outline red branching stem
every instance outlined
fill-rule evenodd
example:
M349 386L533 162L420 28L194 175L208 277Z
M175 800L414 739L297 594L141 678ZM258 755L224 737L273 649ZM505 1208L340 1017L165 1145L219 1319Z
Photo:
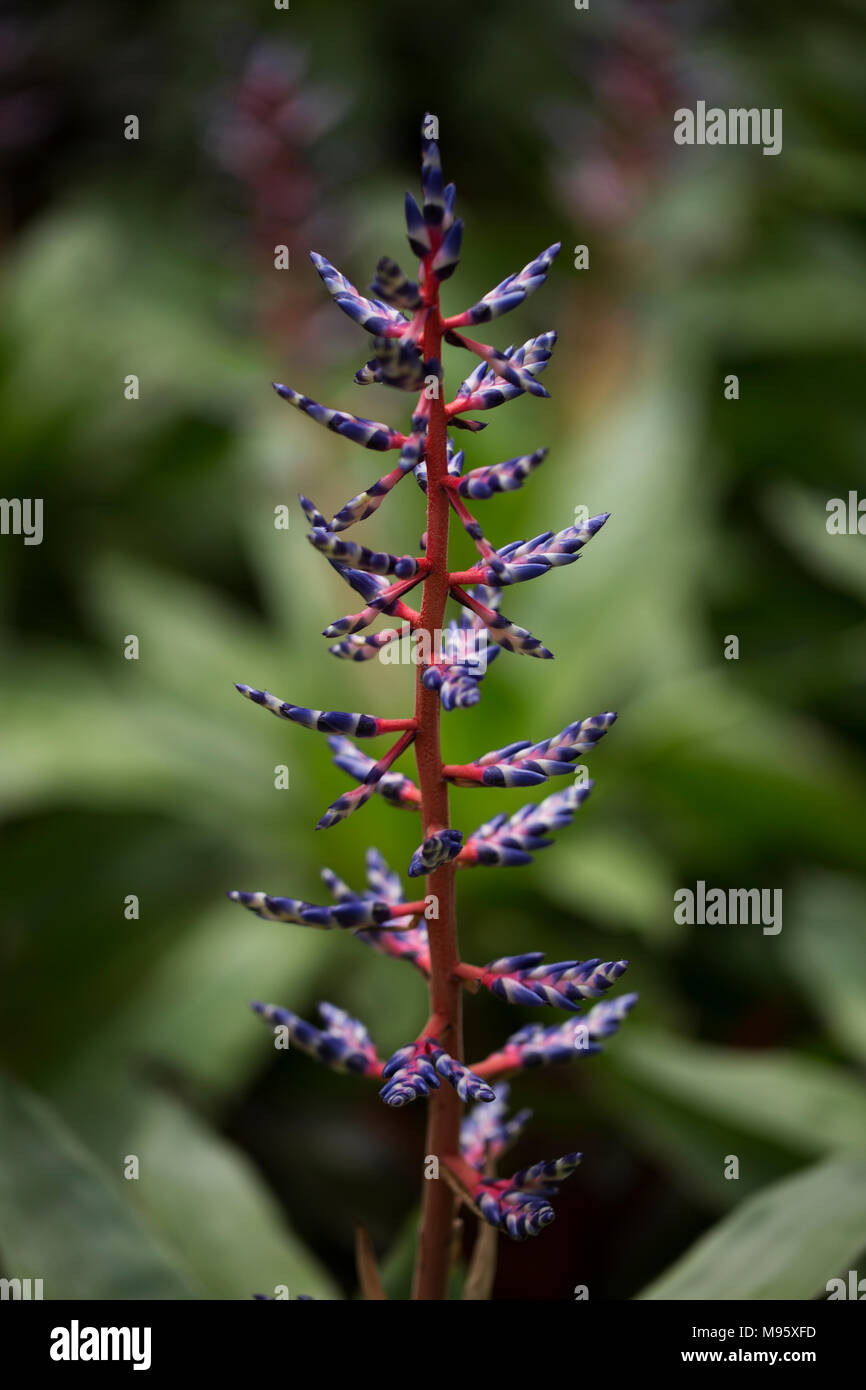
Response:
M378 727L377 732L380 734L405 730L413 730L417 729L417 722L415 717L400 719L393 719L379 718L377 721Z
M449 1025L449 1020L446 1015L433 1012L419 1035L419 1040L430 1038L440 1042L440 1034Z
M369 771L364 781L357 790L362 790L376 784L415 739L417 726L415 719L413 719L407 732L403 733L397 741L376 763ZM405 728L410 721L396 721L401 727Z
M475 1169L458 1153L453 1153L445 1156L444 1163L457 1180L461 1187L466 1189L469 1194L474 1194L482 1175Z
M443 628L449 585L447 558L450 507L443 485L447 477L447 444L445 408L440 393L431 401L425 453L428 483L427 500L426 554L431 565L425 583L419 631L427 633L431 651L434 634ZM440 866L427 877L427 894L433 898L439 913L428 921L430 960L430 1012L442 1016L439 1040L446 1052L457 1060L462 1060L462 990L453 968L459 960L455 906L455 865L451 863ZM445 1300L447 1293L455 1202L449 1186L442 1180L426 1180L423 1185L422 1216L412 1298L419 1300ZM423 686L423 667L417 669L415 714L418 724L415 741L422 827L450 825L448 787L443 775L440 742L440 706L438 693ZM458 1150L461 1103L456 1091L446 1084L429 1097L425 1154L440 1158ZM423 338L423 356L441 361L442 327L438 304L438 285L429 267L429 258L425 267L424 298L429 307Z
M473 784L483 784L483 769L473 764L444 765L442 769L442 775L447 779L456 781L464 785Z
M471 1064L471 1070L484 1079L489 1080L506 1075L521 1068L521 1059L519 1050L506 1045L502 1050L490 1054L480 1062Z
M420 620L420 613L400 601L396 601L386 611L392 615L402 619L407 622L414 628Z
M423 916L426 903L422 900L418 901L405 902L393 905L390 910L390 918L398 918L412 914L418 917ZM386 930L397 930L399 929L389 925ZM412 922L409 927L417 925L417 922ZM364 930L371 930L375 928L367 928Z
M450 576L452 583L457 585L470 584L474 584L482 582L481 577L477 568L464 571L452 571Z
M484 621L491 621L495 624L498 620L498 616L495 612L468 593L455 582L451 584L453 597L462 604L467 607Z
M465 981L480 981L484 976L486 972L482 967L475 966L465 962L458 962L453 969L453 973L459 978Z
M447 418L481 408L478 403L478 399L477 394L465 397L458 397L449 402L445 406L445 413Z
M450 503L482 556L488 558L496 554L495 548L482 535L480 525L465 505L456 490L455 484L457 480L451 479L447 490ZM461 579L465 582L478 582L478 576L469 571L452 573L452 582L456 579Z

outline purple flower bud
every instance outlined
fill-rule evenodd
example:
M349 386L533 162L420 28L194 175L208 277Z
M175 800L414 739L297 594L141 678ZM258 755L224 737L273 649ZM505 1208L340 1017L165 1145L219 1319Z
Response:
M271 896L261 891L253 892L232 890L226 896L268 921L293 923L328 930L338 929L347 930L378 925L392 921L392 904L372 899L358 898L331 907L312 904L299 900Z
M311 251L311 259L327 288L340 308L350 317L371 333L383 337L399 336L405 332L408 323L401 313L379 300L373 301L367 299L322 255Z
M533 1115L531 1110L523 1109L509 1119L507 1113L510 1088L507 1083L499 1083L495 1102L474 1105L466 1114L461 1123L460 1136L460 1152L470 1165L483 1173L491 1163L504 1154L516 1141Z
M421 298L418 285L408 279L397 263L388 257L382 257L376 266L376 277L371 288L373 293L382 300L396 308L412 312L421 307Z
M493 637L496 644L509 652L528 655L542 659L553 659L553 653L548 649L529 631L512 622L504 615L484 604L475 596L456 586L452 586L452 592L455 598L478 617Z
M365 783L375 765L375 761L355 748L349 739L341 736L334 736L328 740L335 765L359 782ZM421 800L420 793L413 781L402 774L389 771L375 783L374 791L392 805L405 809L417 811Z
M560 1062L566 1062L602 1051L598 1040L610 1036L617 1031L622 1021L637 1001L637 994L626 994L598 1003L585 1015L568 1019L565 1023L548 1027L538 1024L530 1024L508 1038L504 1051L514 1067L534 1067Z
M421 180L424 206L423 210L424 220L429 227L441 228L445 215L445 204L443 179L439 149L436 141L424 136L422 140L422 157ZM422 130L427 128L433 118L427 113L422 124Z
M377 336L373 341L375 355L355 375L356 384L364 385L378 383L409 391L421 391L427 376L440 374L440 364L432 361L424 362L416 346L412 343Z
M513 491L519 489L528 477L543 461L547 454L547 449L539 449L528 455L517 456L502 463L472 470L461 478L458 490L462 496L479 500L487 499L495 493Z
M375 552L357 543L341 539L331 531L316 528L306 536L312 546L322 553L340 563L381 576L394 575L400 579L410 578L418 572L424 561L407 555L397 556L382 552Z
M325 407L288 387L275 382L273 386L279 396L327 428L366 448L383 452L400 446L404 437L386 425Z
M543 953L525 953L524 955L496 960L484 967L481 983L493 993L513 1004L533 1006L548 1005L576 1012L587 998L599 998L621 977L628 965L627 961L602 963L598 958L583 962L571 961L543 964Z
M462 847L463 836L461 831L448 828L437 831L426 839L413 855L409 866L408 873L410 877L418 877L429 873L440 865L447 863L456 858Z
M429 253L432 247L430 233L421 210L411 193L406 193L405 200L405 212L408 240L411 248L415 255L422 259Z
M543 252L520 271L507 277L470 309L448 321L449 326L487 322L513 309L544 282L551 265L561 248L561 243L556 243Z
M461 855L461 863L468 864L513 866L531 862L533 853L552 845L553 841L545 837L551 832L568 826L577 810L590 795L594 782L588 781L581 785L574 784L552 794L539 803L527 803L510 817L502 813L479 827L468 837Z
M616 719L616 712L607 712L569 725L557 735L535 744L519 743L487 753L462 768L446 769L446 776L460 785L516 786L537 784L553 776L570 773L574 762L598 743Z
M285 1027L292 1045L337 1071L372 1076L379 1075L380 1062L375 1047L364 1025L342 1010L324 1002L319 1004L318 1011L325 1025L321 1031L289 1011L272 1004L253 1002L251 1008L276 1028Z
M430 1089L438 1089L441 1076L455 1089L462 1100L489 1102L495 1100L495 1094L490 1086L482 1079L444 1052L436 1040L428 1037L422 1037L415 1042L399 1049L383 1067L382 1076L389 1079L379 1094L386 1104L397 1107L407 1104L421 1096L429 1094Z
M450 278L459 262L463 233L463 225L462 220L458 219L451 225L433 259L432 264L432 270L440 282Z
M510 1178L502 1179L476 1174L466 1160L447 1160L452 1171L483 1218L489 1224L505 1231L512 1239L519 1240L537 1234L554 1220L554 1212L547 1199L556 1195L559 1183L571 1175L580 1163L582 1155L573 1153L556 1160L541 1162L521 1170Z
M549 332L529 340L516 350L509 349L503 356L511 370L510 380L483 362L459 387L453 408L461 411L490 409L515 398L528 389L534 394L545 396L549 394L534 380L548 365L557 336L555 332Z
M299 724L307 728L333 734L339 733L356 737L373 737L382 731L383 721L372 715L334 711L324 711L291 705L266 691L259 690L243 684L236 684L236 689L248 699L266 708L276 716Z

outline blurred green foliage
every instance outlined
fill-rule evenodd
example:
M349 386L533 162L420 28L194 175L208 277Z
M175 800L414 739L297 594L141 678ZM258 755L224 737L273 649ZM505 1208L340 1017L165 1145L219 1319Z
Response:
M601 1059L514 1082L514 1099L537 1113L516 1163L580 1147L587 1157L540 1241L502 1250L497 1298L569 1298L579 1282L601 1297L814 1297L866 1247L860 1155L866 1147L866 939L864 723L866 539L826 533L826 501L866 487L861 383L866 355L863 146L866 100L854 61L863 15L842 0L792 16L789 6L619 4L578 15L566 5L502 3L496 15L441 4L442 47L426 44L427 19L393 3L256 12L232 0L201 8L190 1L147 7L129 29L106 4L13 20L34 117L10 119L0 359L4 497L44 497L44 544L0 538L0 774L4 1061L0 1155L0 1257L4 1273L46 1277L46 1296L246 1297L279 1284L324 1298L353 1293L352 1223L370 1228L393 1295L405 1294L424 1116L388 1113L361 1084L274 1052L246 1001L266 997L307 1015L322 996L363 1017L387 1056L425 1017L422 982L352 941L250 920L221 898L233 886L318 898L321 862L358 884L367 843L402 868L418 840L416 821L377 802L324 837L311 833L321 809L346 786L320 739L265 718L237 699L235 679L314 706L404 712L411 671L333 662L318 632L347 607L347 591L305 544L298 490L332 512L376 476L376 463L273 398L274 376L330 404L400 423L400 400L349 384L364 344L321 294L305 253L319 248L361 285L381 253L403 256L399 195L415 179L416 131L425 106L440 115L445 165L467 215L467 248L447 301L457 309L558 237L565 245L550 282L493 340L559 328L548 403L522 400L467 446L472 467L548 444L550 457L523 493L491 501L484 528L497 542L569 524L579 504L614 515L579 566L517 592L505 609L555 650L553 669L503 655L484 684L481 706L443 718L450 762L613 706L621 720L591 762L597 788L573 827L529 869L460 875L461 943L472 961L535 948L559 957L627 957L641 1005ZM675 148L672 108L696 100L784 107L785 150ZM696 883L784 890L783 931L675 924L672 893ZM407 482L367 526L368 542L411 548L421 527L421 495ZM468 1010L469 1056L479 1057L534 1014L479 997ZM261 63L286 81L275 153L248 121ZM526 795L456 791L453 818L465 831ZM285 227L292 272L274 271L271 226ZM141 113L141 140L122 140L126 112ZM591 270L573 270L569 247L590 246ZM665 1277L661 1272L717 1221L720 1225ZM140 1180L121 1180L127 1154L141 1157ZM274 507L291 506L290 531L273 528ZM140 376L141 400L124 400L126 374ZM276 764L289 765L290 791L273 789ZM140 660L123 660L126 634L139 636ZM739 375L740 400L722 396L727 373ZM124 919L126 895L140 896L140 919ZM724 1179L727 1154L740 1157L739 1181ZM723 659L728 634L740 637L739 660Z

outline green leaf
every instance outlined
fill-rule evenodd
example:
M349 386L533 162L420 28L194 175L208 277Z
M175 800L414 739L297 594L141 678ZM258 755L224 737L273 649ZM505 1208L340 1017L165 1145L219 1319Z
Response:
M278 1205L248 1161L192 1113L167 1096L150 1093L128 1138L129 1152L138 1155L140 1180L129 1183L135 1200L152 1226L172 1248L180 1250L211 1298L246 1299L258 1292L273 1294L275 1286L286 1286L293 1300L300 1292L321 1299L339 1299L341 1294L321 1264L289 1228Z
M41 1100L7 1076L0 1076L0 1248L7 1277L43 1278L45 1298L160 1300L185 1300L203 1296L203 1292L179 1262L175 1262L122 1199L90 1155Z
M856 880L828 874L816 874L795 891L793 908L782 941L790 967L810 1005L822 1018L827 1031L841 1046L862 1062L866 1062L866 938L862 927L866 916L866 892Z
M732 1050L684 1041L632 1026L618 1038L608 1057L610 1065L634 1080L654 1088L701 1113L732 1121L752 1132L783 1141L804 1152L817 1154L836 1149L866 1149L866 1096L860 1083L837 1066L785 1052Z
M681 1104L635 1078L629 1078L617 1071L609 1055L605 1060L604 1074L593 1078L592 1099L633 1143L673 1175L679 1190L721 1211L795 1170L801 1160L790 1147L786 1148L724 1120L699 1114L689 1105ZM735 1181L725 1177L725 1155L735 1153L740 1161L739 1179Z
M239 918L230 904L222 904L199 919L170 951L165 951L134 993L105 1024L55 1068L51 1080L52 1094L64 1112L99 1150L138 1109L143 1064L155 1064L179 1071L196 1083L224 1089L240 1083L256 1060L268 1056L269 1040L247 1005L252 998L281 996L290 977L295 999L308 989L328 945L323 933L298 931L289 942L280 927Z
M800 1300L816 1298L825 1290L827 1280L852 1267L866 1244L866 1158L825 1162L769 1187L737 1207L637 1297L648 1300Z
M866 568L861 534L833 534L827 530L829 499L825 492L818 492L790 483L778 483L767 491L763 500L762 511L768 523L802 563L826 585L852 595L861 601L866 597ZM848 494L844 492L841 499L847 508Z
M420 1224L420 1211L415 1209L406 1219L388 1253L381 1264L381 1277L387 1295L390 1300L406 1300L410 1299L413 1272Z
M579 905L582 911L592 913L600 923L622 928L630 927L659 942L682 935L682 930L674 921L672 906L674 883L669 871L635 831L625 838L618 828L606 829L584 823L576 827L575 853L559 853L546 863L538 888L564 907Z

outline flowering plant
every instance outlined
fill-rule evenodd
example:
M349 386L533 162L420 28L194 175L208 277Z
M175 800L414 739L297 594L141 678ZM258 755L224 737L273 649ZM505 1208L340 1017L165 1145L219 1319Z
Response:
M523 866L570 822L593 788L575 766L603 737L617 716L610 712L575 720L557 733L486 752L467 764L447 764L440 751L440 711L474 706L489 662L502 651L549 661L553 655L536 636L501 613L502 591L574 561L607 519L607 514L495 548L466 504L520 488L545 459L545 450L468 471L448 431L485 428L474 416L526 393L547 397L540 380L557 337L552 331L502 350L474 339L466 331L509 312L543 284L560 245L553 245L462 313L442 315L439 289L458 264L464 224L454 216L455 186L443 184L436 117L426 115L422 130L422 204L406 194L408 242L421 264L414 282L389 257L380 260L368 299L322 256L313 252L313 263L339 307L371 335L372 355L355 375L359 385L375 382L418 394L408 432L322 405L276 382L277 394L315 421L365 448L397 454L397 464L328 519L310 499L301 498L311 542L365 605L326 628L335 657L364 662L409 634L419 649L414 713L399 719L307 708L244 684L238 691L280 718L328 734L334 761L356 784L324 811L317 828L334 827L377 793L393 806L421 814L420 843L408 866L408 877L426 877L425 896L412 899L377 849L367 851L367 887L356 892L325 868L322 875L334 901L325 906L260 892L234 891L228 896L267 920L353 933L364 945L414 966L429 983L430 1016L415 1038L384 1060L363 1024L331 1004L321 1004L319 1028L277 1005L254 1003L253 1008L298 1048L333 1068L378 1080L382 1101L397 1108L424 1096L428 1101L427 1172L414 1289L416 1299L445 1298L451 1257L453 1214L458 1201L517 1241L538 1233L555 1218L550 1199L581 1160L577 1152L525 1167L507 1178L496 1177L496 1162L522 1131L530 1112L507 1117L503 1076L593 1053L616 1030L637 996L604 997L628 963L596 960L548 962L536 951L472 966L459 957L455 908L455 872L472 866ZM566 1010L565 1022L521 1027L494 1053L469 1067L463 1062L461 994L483 988L512 1004ZM419 555L376 552L342 534L377 511L397 484L411 473L426 496L426 526ZM449 787L528 787L570 775L571 783L509 816L501 812L465 837L449 823ZM443 393L442 344L466 350L479 362L446 403ZM448 570L447 547L452 510L474 543L480 557L467 571ZM389 734L398 737L378 760L365 755L354 742ZM415 753L417 781L394 768L410 747ZM449 597L461 607L437 648ZM408 594L423 584L420 610L408 605ZM371 634L370 625L381 615L396 624Z

